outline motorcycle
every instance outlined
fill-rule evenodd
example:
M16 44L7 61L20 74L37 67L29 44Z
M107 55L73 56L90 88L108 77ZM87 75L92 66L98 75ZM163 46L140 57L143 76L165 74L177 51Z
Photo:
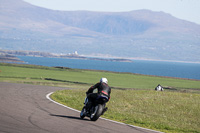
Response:
M109 99L105 96L101 95L102 96L98 96L94 102L92 102L92 105L90 109L87 109L86 107L88 103L88 100L87 95L85 99L84 105L80 114L80 118L82 119L86 116L90 118L91 121L96 121L99 117L105 113L106 110L107 112L107 107L105 107L106 104L104 103L108 102Z

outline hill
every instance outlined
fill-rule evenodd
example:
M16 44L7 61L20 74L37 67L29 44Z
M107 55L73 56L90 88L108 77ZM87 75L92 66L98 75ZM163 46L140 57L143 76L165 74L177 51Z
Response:
M82 54L87 55L105 55L125 57L131 57L143 59L175 60L184 61L200 61L199 42L200 44L200 25L183 20L178 19L170 15L163 12L155 12L148 10L141 10L126 12L101 12L79 11L60 11L47 9L35 6L20 0L0 0L0 48L10 50L26 50L59 53L70 53L73 51L77 51Z

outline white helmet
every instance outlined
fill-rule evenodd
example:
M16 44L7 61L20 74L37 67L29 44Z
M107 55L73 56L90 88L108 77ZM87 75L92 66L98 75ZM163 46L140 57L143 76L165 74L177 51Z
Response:
M101 77L100 82L106 83L107 85L108 81L107 78L102 78Z

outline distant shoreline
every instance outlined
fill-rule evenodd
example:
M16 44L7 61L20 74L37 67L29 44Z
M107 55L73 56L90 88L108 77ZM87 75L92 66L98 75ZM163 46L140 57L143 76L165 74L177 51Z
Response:
M15 56L6 54L1 54L0 52L0 62L6 62L4 63L8 62L12 62L10 63L14 62L18 63L16 62L20 63L24 63L25 62L21 60Z
M89 57L81 55L76 54L78 53L66 54L56 54L44 52L32 51L26 51L10 50L0 50L0 61L5 61L5 63L8 59L9 62L24 62L22 61L18 58L15 56L24 56L39 57L56 58L61 58L74 59L78 59L95 60L107 61L120 62L134 62L130 59L120 58L109 58L97 57L99 58L95 57Z
M154 61L169 62L186 63L191 63L200 64L200 62L191 61L187 61L171 60L153 59L148 58L132 57L120 57L108 55L79 55L75 53L69 54L57 54L45 52L31 51L12 50L11 50L0 50L0 61L2 62L6 62L7 60L12 62L24 62L22 61L15 56L26 56L39 57L56 58L61 58L74 59L78 59L95 60L107 61L120 62L133 62L133 60L150 61ZM13 56L13 59L7 58L1 59L2 55L6 55Z
M144 59L134 58L130 58L128 59L139 60L152 61L156 61L167 62L171 62L184 63L193 63L200 64L200 62L186 61L170 60L166 60L152 59L148 59L142 58Z
M189 61L185 61L173 60L169 60L155 59L142 58L132 57L124 57L124 59L134 60L145 61L157 61L166 62L170 62L185 63L193 63L200 64L200 62ZM82 55L87 57L102 58L114 58L118 59L119 57L119 59L123 57L111 56L107 56L99 55L101 56L89 55Z

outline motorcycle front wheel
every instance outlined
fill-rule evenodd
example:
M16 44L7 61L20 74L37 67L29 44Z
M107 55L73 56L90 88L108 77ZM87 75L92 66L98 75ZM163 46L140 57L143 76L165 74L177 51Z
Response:
M80 114L80 118L83 119L85 116L85 111L86 113L85 105L82 109Z

